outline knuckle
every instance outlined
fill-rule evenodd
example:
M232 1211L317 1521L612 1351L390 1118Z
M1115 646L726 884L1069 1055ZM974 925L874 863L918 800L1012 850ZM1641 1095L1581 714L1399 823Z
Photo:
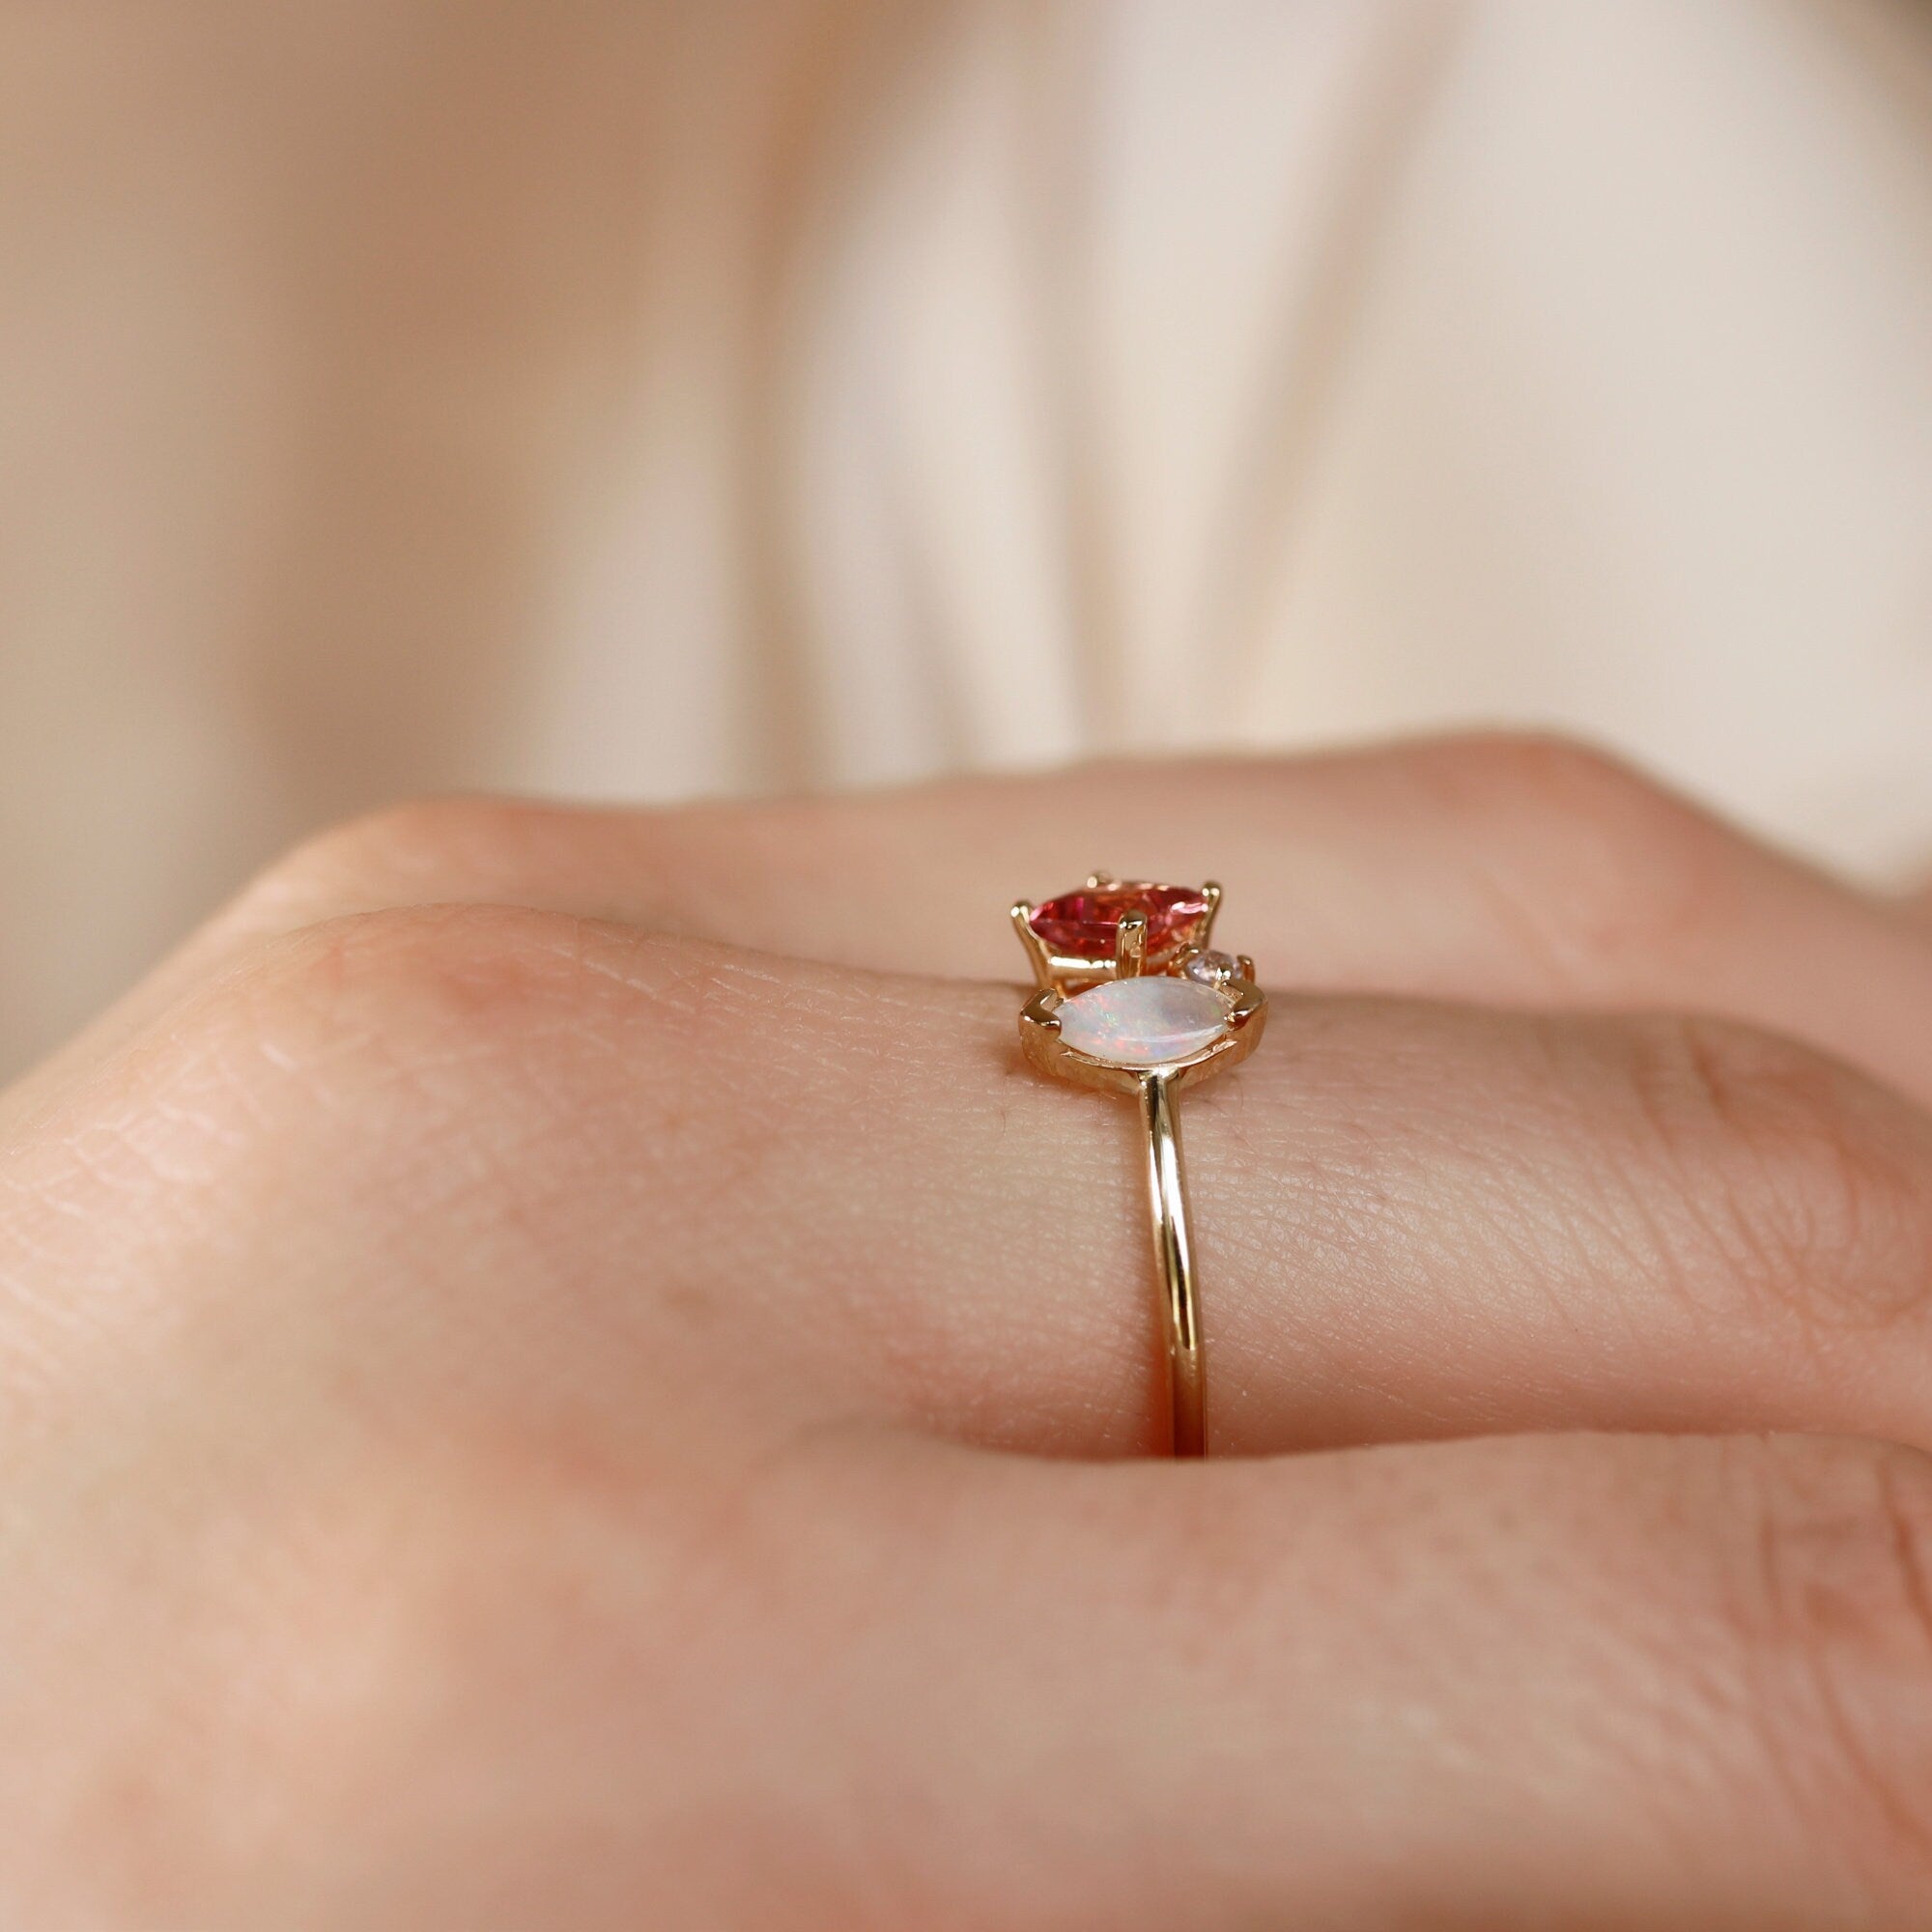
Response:
M1788 1438L1755 1443L1746 1458L1743 1617L1747 1653L1758 1666L1750 1699L1766 1747L1807 1824L1876 1875L1906 1881L1919 1898L1932 1875L1932 1456L1873 1442Z
M1592 742L1557 731L1500 730L1459 733L1421 747L1419 755L1436 761L1445 775L1476 789L1492 788L1507 801L1519 801L1526 797L1601 797L1607 792L1650 788L1623 759Z
M118 1069L115 1137L79 1162L61 1154L44 1184L78 1266L90 1252L85 1230L96 1204L148 1203L164 1233L145 1295L102 1298L102 1319L121 1325L185 1319L279 1347L254 1330L265 1285L317 1333L345 1333L404 1284L464 1278L466 1293L494 1297L502 1334L569 1324L600 1362L632 1362L645 1329L674 1320L683 1333L716 1321L719 1299L685 1231L714 1211L731 1213L797 1142L798 1095L772 1042L793 1036L769 966L689 942L555 914L472 904L358 913L262 942L173 1008ZM763 1086L742 1106L719 1101L720 1082L753 1064ZM401 1349L364 1394L385 1404L411 1356ZM564 1309L551 1293L565 1270L582 1291ZM198 1245L206 1226L223 1229L216 1264Z
M502 1176L547 1131L578 1146L599 1119L627 1133L642 1101L625 1068L650 1065L656 1093L673 1095L692 1087L691 1065L703 1046L702 979L681 944L558 914L489 905L404 907L336 919L264 942L198 998L202 1016L179 1030L213 1079L201 1083L228 1096L227 1117L238 1137L277 1170L298 1154L310 1178L372 1199L412 1183L454 1184L460 1174Z
M1449 741L1422 753L1424 783L1458 816L1477 859L1489 856L1491 884L1507 904L1515 929L1565 979L1584 988L1603 982L1607 973L1654 975L1659 960L1702 950L1704 936L1721 923L1737 859L1737 840L1716 821L1623 761L1587 743L1553 735L1489 735Z
M239 976L251 1018L292 1034L305 1025L332 1050L355 1037L379 1037L385 1044L440 1043L451 1032L487 1038L520 1034L595 990L586 985L584 923L567 916L494 906L431 906L398 908L327 920L265 944Z
M450 881L474 869L474 855L501 848L533 809L512 801L454 796L412 800L386 806L313 834L271 863L250 882L216 924L228 936L259 935L297 928L347 908L450 895Z
M1652 1019L1632 1025L1631 1079L1639 1113L1706 1245L1716 1244L1725 1280L1793 1304L1807 1321L1834 1326L1882 1323L1918 1309L1932 1287L1932 1218L1923 1182L1932 1160L1926 1128L1910 1108L1829 1055L1742 1024L1700 1017Z

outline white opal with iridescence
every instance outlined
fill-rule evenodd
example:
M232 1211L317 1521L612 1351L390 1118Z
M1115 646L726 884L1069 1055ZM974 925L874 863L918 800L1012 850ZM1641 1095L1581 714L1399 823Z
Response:
M1107 981L1064 1002L1057 1009L1060 1037L1066 1045L1096 1060L1122 1066L1151 1067L1188 1058L1213 1042L1229 1027L1230 1009L1227 1001L1212 988L1188 980L1155 974Z

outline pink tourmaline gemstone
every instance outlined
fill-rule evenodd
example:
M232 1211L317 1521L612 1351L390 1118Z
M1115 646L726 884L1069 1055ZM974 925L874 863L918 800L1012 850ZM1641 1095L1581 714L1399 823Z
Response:
M1124 882L1100 888L1083 888L1048 900L1035 908L1028 924L1049 951L1057 956L1098 962L1114 958L1121 917L1131 911L1142 911L1148 919L1148 954L1158 957L1194 943L1209 912L1208 901L1199 891L1141 882Z

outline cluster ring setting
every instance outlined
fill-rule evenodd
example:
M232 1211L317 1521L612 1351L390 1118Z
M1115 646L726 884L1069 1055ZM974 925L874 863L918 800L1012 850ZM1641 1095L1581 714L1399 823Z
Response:
M1041 903L1016 902L1010 913L1037 987L1019 1014L1023 1055L1036 1069L1085 1088L1136 1098L1144 1133L1160 1323L1167 1364L1174 1456L1192 1459L1207 1454L1207 1361L1194 1263L1177 1100L1179 1093L1243 1060L1261 1040L1268 1007L1249 955L1221 952L1209 945L1223 894L1217 883L1181 889L1094 872L1082 888Z

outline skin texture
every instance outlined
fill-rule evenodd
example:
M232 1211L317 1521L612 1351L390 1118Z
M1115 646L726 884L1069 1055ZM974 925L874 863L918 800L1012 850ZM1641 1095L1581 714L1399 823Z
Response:
M636 815L464 801L406 808L296 853L91 1032L0 1100L0 1921L51 1928L406 1927L972 1928L1875 1928L1932 1926L1932 947L1923 919L1772 856L1590 753L1540 742L1464 741L1320 760L947 786L885 799ZM1094 867L1228 884L1225 937L1255 953L1278 1002L1262 1052L1184 1108L1209 1332L1214 1462L1150 1462L1159 1409L1131 1111L1020 1066L1007 903Z

